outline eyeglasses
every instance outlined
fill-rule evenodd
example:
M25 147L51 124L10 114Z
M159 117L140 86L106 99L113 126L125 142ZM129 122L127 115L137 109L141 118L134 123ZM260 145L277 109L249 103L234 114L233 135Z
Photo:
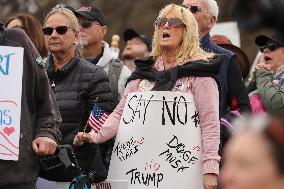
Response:
M181 5L191 11L191 13L196 14L194 13L201 12L203 12L201 11L208 13L206 10L196 5L189 5L191 6L187 5Z
M101 25L95 21L89 20L79 20L79 24L83 27L81 28L86 28L84 29L91 27L91 26L93 23L99 25Z
M266 49L267 49L271 52L281 47L281 46L275 43L271 43L273 44L266 45L259 48L259 49L262 54L265 50Z
M46 27L42 28L42 30L44 34L44 35L48 35L48 36L52 34L54 29L55 29L56 32L60 35L62 35L66 33L69 28L72 28L68 26L59 26L55 28L50 27Z
M169 27L180 28L178 27L184 26L185 26L185 25L181 19L177 18L169 18L162 17L158 18L155 22L155 25L158 26L164 26L167 22L169 26Z

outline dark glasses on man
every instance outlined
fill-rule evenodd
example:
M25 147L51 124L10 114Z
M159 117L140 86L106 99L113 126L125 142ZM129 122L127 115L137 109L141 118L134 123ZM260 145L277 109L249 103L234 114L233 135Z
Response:
M46 35L51 35L51 33L52 35L54 28L56 32L60 35L62 35L66 33L69 28L72 28L68 26L59 26L55 28L50 27L46 27L42 28L42 30L45 36Z
M168 18L162 17L158 18L155 22L155 25L158 26L164 26L167 22L170 27L178 28L182 26L186 26L185 25L182 21L181 19L177 18Z
M196 14L194 13L205 11L203 12L208 12L206 11L202 8L196 5L192 5L188 6L189 5L181 5L191 11L191 13Z
M266 49L267 49L271 52L281 47L281 46L275 43L271 43L273 44L266 45L259 48L259 49L262 54L265 50Z
M81 28L86 28L84 29L91 27L91 26L93 23L99 25L101 25L95 21L89 20L79 20L79 24L83 27Z

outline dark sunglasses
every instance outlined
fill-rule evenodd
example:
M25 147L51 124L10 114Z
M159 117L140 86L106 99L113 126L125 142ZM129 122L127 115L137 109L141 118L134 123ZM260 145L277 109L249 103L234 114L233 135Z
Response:
M266 45L259 48L259 49L262 54L265 50L266 49L267 49L271 52L281 47L281 46L275 43L271 43L273 44Z
M42 30L45 36L46 35L51 35L51 33L52 35L54 28L56 32L60 35L62 35L66 33L69 28L72 28L68 26L59 26L55 28L50 27L46 27L42 28Z
M202 8L196 5L189 5L191 6L185 5L181 5L192 12L190 13L196 14L194 13L205 11L203 12L208 12L206 11Z
M98 25L101 25L95 21L89 20L80 20L79 23L82 27L83 28L87 28L92 27L90 26L94 23Z
M182 21L181 19L177 18L168 18L162 17L158 18L155 22L155 25L158 26L164 26L167 22L170 27L178 28L182 26L186 26L185 25Z

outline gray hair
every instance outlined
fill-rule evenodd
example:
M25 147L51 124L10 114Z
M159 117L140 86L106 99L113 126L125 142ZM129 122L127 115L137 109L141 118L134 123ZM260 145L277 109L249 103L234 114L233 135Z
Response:
M207 0L208 8L208 13L211 15L216 17L216 21L217 20L219 12L219 8L217 3L216 0Z
M71 20L71 28L76 31L79 31L79 27L78 20L74 13L70 10L67 8L66 7L66 6L62 4L59 4L57 5L53 8L52 9L47 15L45 18L44 22L44 26L46 26L46 23L49 17L55 14L59 14L63 15L69 19Z

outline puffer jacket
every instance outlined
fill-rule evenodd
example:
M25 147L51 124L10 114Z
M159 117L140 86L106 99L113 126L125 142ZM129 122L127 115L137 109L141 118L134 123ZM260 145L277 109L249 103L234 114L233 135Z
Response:
M75 136L79 131L83 131L90 113L92 106L95 104L107 112L111 112L113 109L113 101L110 87L109 87L107 74L99 67L90 63L82 58L77 54L74 58L60 70L55 71L52 61L52 56L50 55L47 60L46 64L48 76L55 95L62 118L62 125L59 127L62 134L62 139L59 144L72 144Z

